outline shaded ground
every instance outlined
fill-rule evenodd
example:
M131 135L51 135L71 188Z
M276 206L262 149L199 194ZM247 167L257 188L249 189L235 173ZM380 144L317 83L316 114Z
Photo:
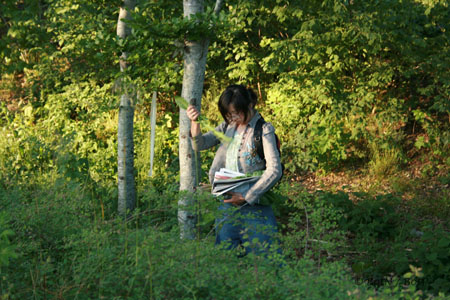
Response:
M450 167L443 164L437 166L427 162L422 162L418 159L401 170L397 170L391 174L385 175L373 174L366 169L346 170L342 170L325 174L316 173L312 173L300 176L295 180L302 184L310 192L321 190L333 192L342 191L348 193L351 199L353 193L367 193L374 196L378 195L393 194L402 199L404 204L404 209L411 210L420 210L423 217L430 217L439 222L449 225L448 219L450 219ZM358 197L353 197L354 201Z

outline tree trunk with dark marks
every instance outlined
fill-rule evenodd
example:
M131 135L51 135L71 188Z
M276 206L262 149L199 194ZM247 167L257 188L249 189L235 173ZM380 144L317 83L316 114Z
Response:
M178 218L180 229L180 239L195 239L195 227L197 219L197 215L195 212L195 200L192 194L196 188L199 178L200 154L194 154L189 137L190 123L185 110L180 108L179 141L180 183L180 191L186 191L180 197L178 203ZM181 96L192 104L196 105L197 109L200 111L204 80L208 46L209 42L207 38L199 41L185 41L184 60L184 72ZM189 17L194 14L204 12L204 0L183 0L184 17ZM223 2L218 0L215 6L215 13L219 12Z
M118 123L118 211L121 216L127 216L128 213L134 210L136 201L136 191L134 173L134 151L133 130L134 106L136 94L131 86L125 86L121 82L120 87L121 93ZM135 4L134 0L124 0L123 4L120 10L117 26L117 34L120 38L124 39L131 34L131 28L122 20L131 18L130 11L134 10ZM120 59L120 69L122 73L127 69L127 53L123 52Z

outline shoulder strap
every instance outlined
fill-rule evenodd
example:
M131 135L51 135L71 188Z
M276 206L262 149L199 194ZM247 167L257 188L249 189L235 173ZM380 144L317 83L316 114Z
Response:
M261 118L257 120L254 131L254 142L257 152L257 153L261 159L265 160L265 158L264 151L262 143L262 126L266 123L265 121L261 116Z
M258 154L260 158L265 159L264 151L262 143L262 126L267 122L261 117L257 122L255 126L254 133L254 143ZM281 157L280 145L280 141L277 135L275 134L277 149Z
M256 148L257 153L261 159L265 161L264 148L263 150L262 139L262 126L266 123L264 119L261 117L257 122L255 126L254 133L254 144ZM280 141L277 135L275 134L276 143L278 152L280 155L280 159L281 157L280 144ZM283 175L284 173L285 168L283 163L281 163L282 173Z

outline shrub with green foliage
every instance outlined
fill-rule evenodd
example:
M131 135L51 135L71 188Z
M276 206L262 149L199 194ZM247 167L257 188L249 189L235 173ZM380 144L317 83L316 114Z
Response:
M1 215L0 213L0 269L4 266L8 266L10 263L10 259L17 258L18 256L16 250L16 246L12 244L11 243L10 239L14 234L14 232L8 228L7 223L6 225L5 216L3 212Z
M349 200L348 194L342 192L337 194L328 194L318 197L316 201L326 199L332 209L338 212L337 229L347 233L351 245L350 250L358 254L349 256L353 272L361 280L379 285L395 276L401 281L402 276L409 271L411 265L421 269L423 278L415 278L417 288L434 292L436 295L440 292L449 293L449 284L448 269L450 265L448 247L450 240L449 232L440 227L427 226L417 228L417 223L409 216L397 210L400 205L400 199L389 195L374 197L364 194L355 195L360 199L355 203ZM329 218L325 220L334 220Z
M348 160L369 160L394 148L400 163L405 159L405 151L415 147L411 143L405 145L407 135L414 134L417 138L415 148L427 147L435 158L442 161L448 153L448 120L450 88L448 70L450 63L448 55L449 49L448 4L442 1L404 1L400 2L384 1L370 2L322 1L296 2L288 3L235 1L228 6L229 20L234 26L231 30L221 33L220 38L214 45L211 61L221 66L216 75L257 87L265 101L264 114L266 119L273 122L281 138L284 152L290 154L285 165L292 171L301 169L332 168Z
M283 242L289 250L287 254L296 257L311 257L321 262L332 260L340 255L343 247L345 247L345 231L338 227L338 223L343 217L342 211L331 203L330 199L337 196L327 193L312 194L300 189L289 203L290 209L289 217L285 225L286 234L283 238Z
M340 192L336 193L324 192L308 193L294 184L290 190L288 203L291 207L288 216L284 215L280 222L284 224L282 240L284 247L284 254L290 257L311 257L319 265L328 262L345 260L351 268L354 278L359 282L365 282L377 287L393 284L410 284L423 291L428 291L437 295L441 292L448 294L449 279L448 272L450 265L448 247L450 236L449 232L441 227L423 226L411 215L406 214L400 210L401 204L400 200L392 195L384 195L375 197L362 193L351 195L355 200L351 201L348 193ZM413 278L409 274L412 267L419 274Z
M287 255L295 249L295 244L284 243L284 251L286 255L272 254L268 257L249 255L240 259L235 251L226 251L214 246L211 236L202 231L198 239L193 241L181 241L178 233L175 204L177 200L176 191L159 192L154 189L140 192L140 206L128 221L110 218L102 220L101 206L95 194L77 181L67 180L56 173L52 177L0 190L0 208L8 212L7 225L17 234L9 241L21 251L12 264L2 266L1 296L8 299L41 298L75 298L86 299L99 298L162 299L166 298L229 299L254 298L271 299L275 297L285 299L347 299L351 297L382 299L413 299L421 294L413 284L404 289L397 283L385 286L377 291L368 285L356 283L351 277L347 265L336 256L318 261L307 257L291 259ZM330 243L335 243L337 236L330 231L336 230L345 209L344 196L339 194L333 196L323 193L313 197L301 196L311 213L309 243L319 238ZM334 248L326 246L311 246L311 251L331 252L344 249L342 244ZM330 198L332 203L344 203L333 210L333 204L325 204ZM431 299L445 299L444 296L427 297ZM298 218L293 214L293 222ZM320 228L322 222L325 228Z
M450 255L449 251L450 241L450 234L441 227L434 228L430 226L423 228L424 234L411 245L412 250L409 255L414 264L422 269L423 274L423 278L417 280L417 287L426 290L434 291L435 293L440 292L450 293Z

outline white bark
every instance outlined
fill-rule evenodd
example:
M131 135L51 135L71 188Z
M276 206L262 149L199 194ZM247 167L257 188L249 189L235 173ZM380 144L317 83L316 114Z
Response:
M149 177L153 177L154 154L155 143L156 125L156 109L157 111L156 102L157 93L156 90L153 93L151 108L151 121L150 119L151 125L150 147L150 164Z
M178 218L180 229L180 239L195 239L195 227L197 219L194 208L195 206L195 199L188 193L193 193L200 178L196 178L200 173L200 156L197 152L197 171L194 151L190 143L189 135L190 127L190 121L187 116L186 111L180 108L179 141L180 183L180 191L187 191L188 195L180 196L178 203ZM206 64L207 53L209 41L206 39L199 41L185 41L184 60L184 72L181 96L192 104L193 101L200 112L201 102ZM204 12L204 0L183 0L184 16L189 17L193 14ZM218 0L215 7L216 14L220 10L223 1Z
M217 14L219 13L223 5L224 1L222 0L216 0L215 8L214 9L214 13Z
M118 126L118 211L120 215L125 216L135 208L136 196L136 191L134 173L134 146L133 135L134 101L135 94L130 87L122 85L120 89L122 93L120 102ZM134 0L124 0L124 4L120 9L119 17L117 25L117 35L121 38L125 38L131 34L131 29L122 19L131 19L130 11L134 10L135 4ZM120 69L123 73L127 67L127 53L123 52L121 56L120 63Z

